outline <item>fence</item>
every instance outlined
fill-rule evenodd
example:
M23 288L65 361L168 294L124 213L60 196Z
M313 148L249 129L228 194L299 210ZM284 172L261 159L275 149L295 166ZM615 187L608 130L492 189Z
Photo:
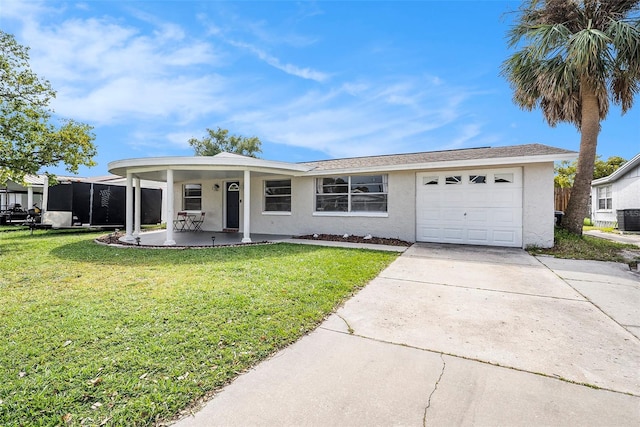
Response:
M560 211L566 211L570 195L571 188L560 188L556 187L554 190L554 200L555 210Z

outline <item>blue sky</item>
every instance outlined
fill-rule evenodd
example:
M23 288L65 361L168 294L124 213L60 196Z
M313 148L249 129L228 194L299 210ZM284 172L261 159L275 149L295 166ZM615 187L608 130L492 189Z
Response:
M539 111L525 112L514 105L508 83L499 75L500 65L509 55L505 36L520 1L77 1L26 1L0 0L0 27L31 49L31 66L38 75L49 80L58 93L52 105L59 117L72 118L93 125L98 148L97 167L80 169L81 176L105 175L109 161L136 157L193 155L187 139L204 136L206 128L226 128L233 134L261 138L264 159L295 162L357 156L521 144L536 142L578 151L580 135L573 126L565 124L550 129ZM612 108L600 134L598 153L606 158L615 154L629 159L640 151L640 98L635 108L622 117L618 107ZM63 175L63 168L49 170Z

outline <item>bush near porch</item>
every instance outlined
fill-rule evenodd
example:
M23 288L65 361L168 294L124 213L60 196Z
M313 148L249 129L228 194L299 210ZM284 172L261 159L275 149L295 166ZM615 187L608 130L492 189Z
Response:
M96 233L71 233L37 230L0 233L0 413L0 425L153 425L170 419L232 380L240 373L314 329L325 316L375 276L396 257L395 253L286 244L206 249L166 250L106 247L93 243Z

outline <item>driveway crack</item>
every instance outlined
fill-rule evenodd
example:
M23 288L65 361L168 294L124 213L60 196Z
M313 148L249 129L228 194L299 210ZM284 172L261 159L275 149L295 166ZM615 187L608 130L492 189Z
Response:
M427 413L429 409L431 404L431 400L437 389L440 382L441 381L445 371L446 365L443 354L441 352L440 355L442 362L443 363L441 372L438 378L435 383L434 388L431 392L429 396L427 404L424 411L423 420L423 427L427 427Z

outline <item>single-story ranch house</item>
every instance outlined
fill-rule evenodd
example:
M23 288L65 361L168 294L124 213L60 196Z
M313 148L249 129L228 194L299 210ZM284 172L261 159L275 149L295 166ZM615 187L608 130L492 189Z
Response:
M535 246L552 247L554 239L554 161L575 159L577 152L537 144L362 157L298 163L264 160L227 153L201 157L168 157L127 159L108 163L109 172L127 178L126 241L133 241L139 230L140 219L134 217L134 195L139 179L166 182L166 218L173 219L181 211L205 214L201 229L214 231L237 230L243 233L243 243L251 242L250 233L303 235L315 233L369 235L412 241L519 247ZM174 228L171 219L167 225L165 245L174 245Z
M592 181L592 208L591 217L595 225L605 227L610 227L618 224L618 211L633 210L640 210L640 153L624 164L617 170L609 176L597 179Z

